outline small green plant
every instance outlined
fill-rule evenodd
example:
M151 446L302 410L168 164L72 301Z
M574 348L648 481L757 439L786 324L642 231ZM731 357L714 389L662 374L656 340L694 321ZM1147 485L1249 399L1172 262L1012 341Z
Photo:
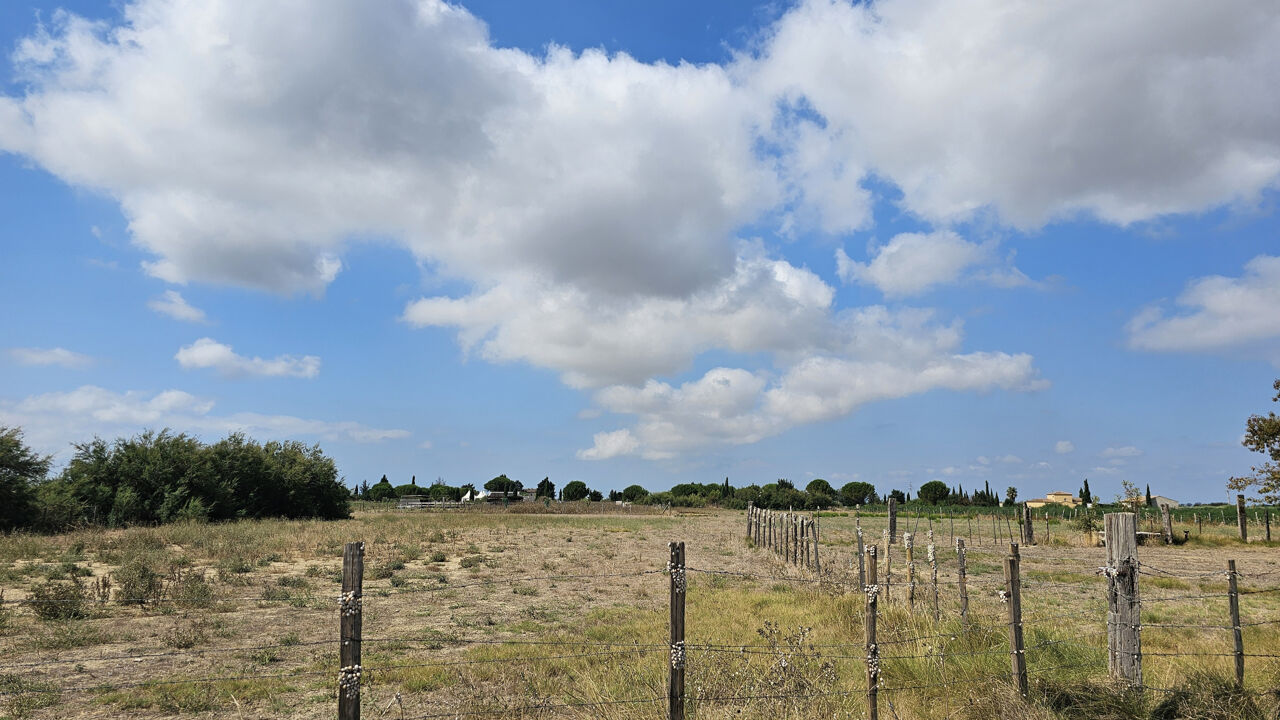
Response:
M9 717L19 720L30 716L32 711L56 705L60 702L60 695L55 684L32 681L15 674L2 674L0 678L0 691L6 698L5 708Z
M87 616L85 605L87 601L84 585L77 579L67 580L53 580L47 581L32 588L30 597L27 602L37 616L43 620L60 620L80 618Z
M242 556L236 555L231 557L225 558L218 564L217 568L220 574L228 575L231 574L243 574L251 572L253 568L252 564Z
M167 591L169 596L179 608L207 608L213 606L214 596L213 587L207 582L203 571L198 572L175 569L170 576L169 586Z
M188 649L204 643L207 639L207 624L200 620L188 621L182 620L175 623L162 637L165 644L170 647L178 649Z
M515 585L512 590L513 594L525 596L536 596L538 592L537 588L531 586L519 585Z
M442 551L433 551L430 556L430 561L433 563L441 563L445 562L447 558L446 554Z
M164 584L160 575L145 560L135 557L115 572L115 581L119 587L116 597L117 602L124 604L143 604L160 600L164 594Z
M277 578L276 585L283 587L304 589L308 589L312 586L305 578L294 576L282 576Z
M473 568L484 562L485 558L481 555L473 555L462 558L459 565L463 568Z

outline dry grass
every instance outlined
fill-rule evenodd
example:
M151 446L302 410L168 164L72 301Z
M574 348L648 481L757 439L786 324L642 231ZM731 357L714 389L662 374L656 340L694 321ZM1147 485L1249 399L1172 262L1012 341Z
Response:
M8 606L0 680L14 689L86 688L55 694L7 695L0 714L37 718L164 717L331 718L337 665L336 610L343 542L366 541L364 699L370 717L490 710L508 718L553 715L510 708L665 696L667 615L666 542L683 539L691 568L814 579L743 541L743 513L701 510L687 515L378 511L337 522L273 521L82 531L49 538L0 537L0 581L6 600L24 599L52 573L86 576L86 584L133 573L152 596L145 604L89 601L86 618L41 622L27 606ZM985 718L1184 717L1191 708L1207 717L1274 717L1274 702L1256 693L1237 698L1214 683L1229 674L1231 657L1163 657L1160 653L1229 652L1229 630L1150 627L1143 633L1147 684L1184 691L1136 696L1106 682L1104 581L1094 573L1105 557L1084 534L1053 525L1048 545L1023 548L1024 614L1033 690L1030 703L1017 696L1005 679L1008 663L1000 564L1008 538L955 526L969 543L971 629L958 622L950 523L936 523L941 619L934 621L924 548L928 519L901 518L899 528L919 532L917 604L908 608L901 547L892 551L893 572L880 618L884 676L882 718ZM690 718L759 718L861 717L863 703L862 593L856 591L854 516L823 517L825 585L691 572L688 599L688 683ZM1139 553L1158 576L1143 576L1144 623L1227 625L1226 598L1187 599L1188 595L1225 593L1225 559L1233 557L1244 574L1280 571L1280 561L1267 546L1194 541L1177 547L1144 546ZM649 718L663 714L656 703L559 708L555 717ZM1280 592L1243 596L1245 622L1280 618ZM1280 663L1252 657L1247 664L1250 691L1280 686ZM1280 638L1277 624L1246 628L1246 650L1269 653ZM1279 574L1243 579L1244 589L1280 586ZM867 539L878 539L884 518L862 518ZM188 682L205 677L237 678L213 683Z

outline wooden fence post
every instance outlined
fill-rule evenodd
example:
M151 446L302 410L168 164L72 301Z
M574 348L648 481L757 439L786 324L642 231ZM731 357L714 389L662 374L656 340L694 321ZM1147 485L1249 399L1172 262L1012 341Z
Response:
M1270 516L1269 509L1264 510L1265 532L1265 539L1268 543L1271 541L1271 529Z
M1235 560L1228 560L1230 620L1233 632L1236 685L1243 688L1244 680L1244 657L1239 608L1239 597L1236 566Z
M866 584L865 563L865 551L863 530L860 525L860 520L856 520L857 524L855 531L857 544L858 558L858 567L859 587L865 589Z
M1111 675L1128 680L1133 687L1141 687L1143 683L1140 635L1140 607L1136 529L1136 516L1132 513L1107 513L1104 517L1107 553L1108 603L1108 664Z
M359 720L361 707L360 699L361 691L362 591L364 542L352 542L344 545L342 579L342 593L340 599L340 664L338 706L338 720Z
M904 532L903 536L903 540L907 570L908 601L910 609L914 612L915 590L916 585L915 578L914 545L914 534L909 532Z
M1004 569L1007 593L1003 599L1007 606L1009 626L1009 636L1012 678L1022 696L1026 697L1028 693L1028 678L1027 674L1020 601L1020 559L1018 553L1018 547L1015 542L1011 547L1011 554L1004 559Z
M747 511L746 535L748 539L754 539L753 530L754 508L752 502L748 502Z
M669 720L684 720L685 670L685 602L687 587L685 564L685 542L669 542L670 557L668 565L670 580L670 651L668 696Z
M927 550L927 558L931 568L931 580L933 592L933 613L935 622L940 620L939 596L938 583L938 568L935 543L932 530L929 531Z
M1194 514L1195 516L1197 536L1200 536L1202 533L1202 524L1201 517L1198 512Z
M960 612L963 627L968 628L968 604L967 581L967 553L964 538L956 538L956 546L958 570L958 579L960 603Z
M1248 539L1247 534L1247 515L1245 509L1245 500L1243 494L1238 494L1236 502L1237 508L1237 516L1240 541L1247 543Z
M895 498L889 498L887 503L888 511L888 541L890 545L896 543L897 515L897 503Z
M1162 503L1160 507L1162 517L1162 521L1164 540L1166 544L1173 544L1174 540L1173 538L1172 521L1169 505Z
M819 555L820 541L820 515L815 516L812 535L813 535L813 554L814 568L817 573L821 574L821 563Z
M892 552L891 554L892 547L888 542L889 533L887 529L884 531L885 547L885 572L883 592L886 602L890 600L890 595L892 579Z
M878 720L877 694L880 676L879 652L877 642L877 618L879 587L876 583L877 577L877 567L876 546L872 545L866 548L865 556L866 578L867 582L864 587L865 601L864 627L865 631L866 666L866 697L869 720Z
M800 533L799 534L800 516L793 514L790 529L792 536L792 554L791 563L796 566L799 566L799 555Z

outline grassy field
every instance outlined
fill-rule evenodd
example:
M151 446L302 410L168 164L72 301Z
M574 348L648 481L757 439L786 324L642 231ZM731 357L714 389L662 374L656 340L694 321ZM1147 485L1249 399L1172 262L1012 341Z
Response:
M686 541L689 568L687 658L690 718L862 718L864 705L863 594L857 589L853 515L822 517L823 576L791 567L746 541L744 513L712 510L626 515L361 510L350 521L271 521L84 531L51 537L17 535L0 538L1 633L0 716L40 718L156 717L327 718L335 716L341 552L345 541L366 541L363 659L365 717L561 717L662 718L667 664L668 541ZM1107 681L1103 553L1088 534L1054 523L1046 543L1022 549L1024 618L1032 691L1028 702L1011 689L1001 567L1009 538L981 522L954 524L969 544L970 628L958 619L952 528L945 519L934 523L940 583L937 621L924 544L930 519L905 516L898 525L918 536L916 605L909 607L901 545L892 550L893 577L879 617L883 679L882 718L1275 718L1280 657L1248 657L1245 694L1232 689L1225 569L1229 557L1240 566L1245 651L1252 655L1280 654L1280 587L1280 554L1271 543L1234 543L1231 528L1208 525L1184 545L1141 547L1145 682L1158 690L1131 694ZM861 518L867 542L879 540L884 517Z

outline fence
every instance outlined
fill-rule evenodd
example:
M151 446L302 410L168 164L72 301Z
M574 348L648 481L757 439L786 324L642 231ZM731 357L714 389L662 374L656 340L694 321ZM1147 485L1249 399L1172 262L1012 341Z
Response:
M904 579L893 605L889 534L878 543L864 543L859 523L857 552L862 564L856 577L828 555L825 569L818 558L819 519L748 512L748 530L756 548L773 550L799 569L799 575L726 571L690 565L683 542L671 542L665 566L629 573L529 575L411 591L420 594L543 582L584 583L665 576L669 616L669 637L645 642L610 642L582 638L547 641L438 636L424 639L364 635L368 599L364 591L364 544L351 542L344 547L341 591L337 595L338 636L328 640L103 656L100 661L166 658L218 653L244 654L291 647L336 649L331 667L282 673L224 674L165 681L114 678L107 682L45 687L37 677L29 686L1 691L0 695L59 696L70 693L99 693L165 685L221 683L248 680L337 677L334 696L340 720L359 719L362 709L384 714L397 706L403 720L489 716L533 716L652 705L652 715L682 719L701 708L759 702L814 702L835 698L860 698L873 720L885 703L892 712L894 696L984 681L1005 681L1021 695L1029 695L1031 678L1059 672L1105 673L1139 689L1165 694L1176 690L1144 683L1143 661L1152 658L1217 658L1231 661L1236 685L1244 687L1246 662L1280 658L1278 654L1245 650L1244 630L1280 623L1280 619L1242 619L1241 598L1280 592L1280 587L1241 588L1235 559L1214 573L1178 574L1139 562L1135 517L1127 512L1107 516L1107 564L1098 570L1106 584L1023 578L1020 545L1012 542L1001 563L1002 577L986 578L969 575L965 538L956 538L954 557L955 582L939 580L943 560L930 529L903 531ZM543 698L521 705L446 707L419 707L421 714L407 714L404 695L373 697L377 679L416 669L492 664L535 665L576 659L663 663L666 691L600 699ZM686 609L695 602L691 575L815 588L845 596L860 594L863 611L861 633L850 627L849 641L823 644L731 643L687 636ZM718 658L782 657L788 661L802 658L806 646L842 669L827 681L770 691L753 686L738 693L699 690L698 673ZM1097 617L1098 631L1057 638L1050 632L1068 618L1088 618L1081 610L1025 612L1026 589L1090 593L1107 605L1105 618ZM445 658L410 662L365 662L365 647L414 645L439 648L456 645L546 647L549 651L517 657ZM1144 632L1186 631L1223 633L1231 648L1221 652L1143 651ZM1141 612L1183 602L1207 603L1221 599L1221 622L1144 623ZM967 659L1008 657L1008 669L1000 671L965 666L954 676L947 671ZM0 665L0 673L31 672L73 661L50 658L38 662ZM1141 592L1143 576L1159 588L1174 579L1188 582L1188 593ZM985 598L993 595L996 612L973 612L969 592L974 589ZM955 615L947 619L941 597L955 587ZM928 571L922 574L915 551L923 544ZM923 675L903 663L927 662L929 671ZM1227 583L1222 593L1211 586L1221 580ZM1275 573L1251 573L1251 579Z

